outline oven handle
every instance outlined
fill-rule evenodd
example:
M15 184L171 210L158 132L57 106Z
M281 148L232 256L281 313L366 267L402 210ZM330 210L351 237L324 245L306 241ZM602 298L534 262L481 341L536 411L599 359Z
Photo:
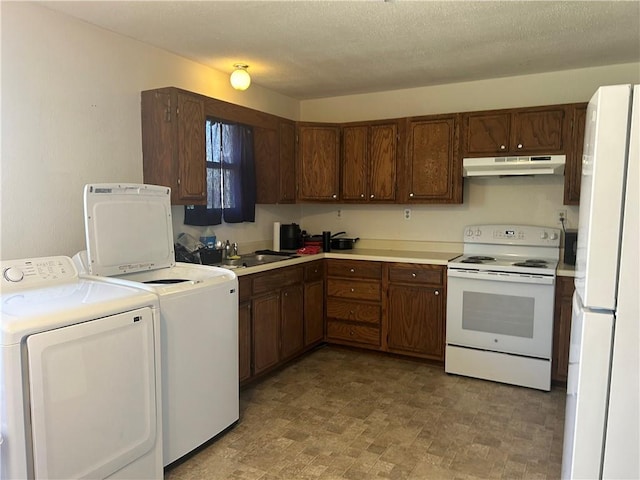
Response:
M449 268L447 275L450 279L452 277L482 280L499 281L517 283L539 284L548 285L555 285L555 276L517 273L512 273L492 271L466 270L461 270Z

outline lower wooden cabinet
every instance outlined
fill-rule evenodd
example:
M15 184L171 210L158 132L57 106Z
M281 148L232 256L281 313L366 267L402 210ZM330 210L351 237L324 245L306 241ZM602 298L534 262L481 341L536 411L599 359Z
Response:
M409 264L392 264L389 268L389 276L387 316L387 350L391 352L406 354L443 361L444 357L445 294L444 289L445 267L440 266Z
M552 380L558 382L567 382L572 313L572 298L574 290L574 277L557 277L556 281L555 304L552 361Z
M242 382L250 378L251 374L251 303L250 301L240 302L239 309L238 327L239 347L239 381Z
M323 306L324 294L322 261L318 261L315 266L294 266L275 269L267 272L239 277L239 318L240 384L244 383L275 368L302 353L307 349L323 341L324 337ZM307 274L309 267L311 272Z
M253 374L256 375L274 366L278 363L280 356L279 352L280 342L280 292L277 291L273 293L253 299L252 318L253 346Z
M303 297L303 287L301 283L284 288L281 292L280 304L281 308L280 315L281 319L280 352L280 359L287 359L302 351L304 344L304 320Z
M376 262L328 259L327 264L327 283L326 294L327 316L327 340L332 343L351 345L366 348L381 349L382 301L382 262Z
M324 340L324 262L323 260L312 262L304 267L304 347L314 346Z

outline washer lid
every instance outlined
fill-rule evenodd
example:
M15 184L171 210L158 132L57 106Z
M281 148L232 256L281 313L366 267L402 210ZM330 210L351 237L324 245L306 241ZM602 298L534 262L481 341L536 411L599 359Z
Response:
M170 188L161 186L138 184L88 184L84 190L84 210L89 272L94 275L110 276L169 267L175 265L170 198Z

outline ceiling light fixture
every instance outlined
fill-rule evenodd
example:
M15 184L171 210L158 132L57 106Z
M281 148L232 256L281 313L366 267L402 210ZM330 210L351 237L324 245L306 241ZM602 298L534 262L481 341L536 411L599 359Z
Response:
M247 70L248 65L238 63L234 65L235 70L231 74L230 78L230 82L233 88L237 90L244 91L250 86L251 82L251 78Z

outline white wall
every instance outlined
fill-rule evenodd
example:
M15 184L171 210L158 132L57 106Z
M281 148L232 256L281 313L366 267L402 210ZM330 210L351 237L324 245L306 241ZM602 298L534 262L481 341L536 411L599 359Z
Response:
M255 85L243 93L230 88L227 75L180 57L27 2L0 2L2 35L2 107L0 259L59 254L72 255L84 247L82 189L87 182L142 182L142 165L140 122L140 91L171 85L284 117L312 121L349 121L478 109L580 101L587 100L595 85L639 81L639 66L635 64L379 93L299 102ZM466 180L464 206L414 206L411 221L401 220L402 207L343 206L344 216L338 222L334 206L315 205L293 206L257 206L257 224L216 226L217 236L244 244L271 241L271 221L300 221L311 232L344 229L354 236L385 239L404 237L437 241L459 241L462 224L493 221L551 224L553 212L562 202L562 179ZM174 206L174 233L195 231L181 224L182 208ZM573 227L577 221L577 207L569 207L569 222Z
M140 94L142 90L166 86L176 86L224 100L293 119L298 117L299 102L254 85L246 92L238 92L230 88L227 75L142 43L117 35L31 3L19 2L0 2L2 27L2 103L1 228L0 259L61 254L72 255L84 247L82 192L84 184L94 182L142 182L142 164L140 112ZM258 218L270 216L262 214L258 206Z

